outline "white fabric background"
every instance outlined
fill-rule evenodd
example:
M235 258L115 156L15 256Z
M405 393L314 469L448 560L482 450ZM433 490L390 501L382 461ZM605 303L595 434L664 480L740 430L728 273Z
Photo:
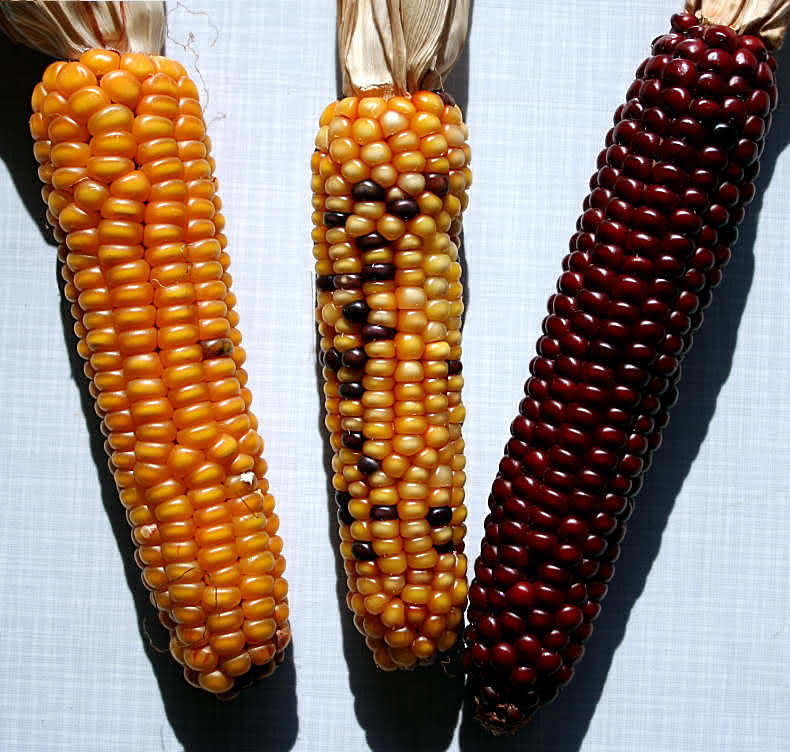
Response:
M315 367L309 231L309 161L318 115L335 94L334 2L227 2L196 1L171 7L169 54L198 65L210 97L206 105L225 209L249 369L288 558L294 647L276 676L228 706L187 687L172 659L149 648L140 628L145 619L157 644L163 645L134 564L126 523L108 478L84 379L75 366L70 316L60 301L54 248L45 241L27 125L29 93L41 70L41 59L0 42L4 74L0 82L0 222L4 263L0 283L0 688L0 748L7 750L361 750L475 750L763 752L786 749L790 738L790 636L787 573L790 566L788 485L790 328L787 300L790 175L790 108L779 107L759 183L763 197L755 202L723 284L685 369L680 403L642 495L599 626L571 687L514 741L488 739L461 710L461 688L431 669L392 676L377 672L345 609L335 550L336 528L327 494ZM488 490L516 409L540 324L607 127L652 39L666 30L676 2L576 0L553 4L476 0L467 57L449 86L463 100L468 65L468 110L475 182L465 223L470 297L464 339L470 557L478 552Z

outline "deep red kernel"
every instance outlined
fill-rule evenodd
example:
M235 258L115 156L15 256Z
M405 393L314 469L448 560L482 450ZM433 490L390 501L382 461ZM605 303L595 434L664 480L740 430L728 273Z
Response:
M662 81L667 86L674 86L688 88L693 84L697 74L696 64L688 60L680 58L675 58L662 69Z
M510 671L514 666L516 662L516 652L512 646L503 642L499 642L490 649L490 662L497 671Z
M541 643L534 635L528 634L523 634L513 645L521 658L530 663L536 663L541 649Z
M486 538L474 567L476 578L470 590L464 666L473 676L480 706L506 726L522 724L538 705L550 702L572 677L614 573L627 523L678 394L679 369L738 237L738 226L755 194L754 182L777 95L773 61L759 40L699 22L685 12L673 18L674 31L653 41L653 54L639 68L624 104L618 107L566 255L555 294L549 297L547 317L517 416L488 501L491 510L485 522Z
M687 112L692 99L689 89L681 86L674 86L662 90L662 102L665 108L677 115Z
M721 25L712 25L705 28L703 35L703 40L712 47L717 47L732 52L738 47L738 36L731 28Z
M543 649L540 653L537 659L536 667L538 671L544 674L550 674L558 670L562 663L562 659L558 652Z
M559 629L553 629L543 636L543 643L544 647L552 651L558 651L564 648L569 643L569 637L566 631Z
M512 635L519 635L523 634L526 628L526 622L523 617L511 611L503 611L499 616L502 628L508 633Z
M704 54L707 50L707 45L700 39L685 39L676 45L673 51L675 56L687 59L695 62L701 59Z

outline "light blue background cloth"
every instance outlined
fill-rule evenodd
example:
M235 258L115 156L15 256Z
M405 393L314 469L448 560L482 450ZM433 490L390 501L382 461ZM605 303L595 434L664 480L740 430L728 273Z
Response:
M336 525L327 490L314 353L309 164L319 113L335 97L334 2L243 2L170 4L169 54L199 70L223 200L248 367L288 559L294 647L276 675L229 705L188 688L171 658L148 647L145 628L159 648L165 644L133 561L128 528L107 473L97 424L73 347L70 316L60 297L54 248L46 242L27 125L29 94L40 72L40 60L1 44L0 219L4 263L0 283L0 665L0 747L9 752L57 750L377 750L539 750L543 752L767 752L787 749L790 738L790 505L788 499L790 326L788 301L790 217L790 108L780 105L765 154L759 189L729 268L686 365L679 403L641 495L599 624L573 684L514 741L485 737L462 711L460 686L429 669L391 676L377 671L347 612L336 553ZM467 102L475 178L465 225L469 294L464 341L469 556L478 554L488 492L519 401L545 309L607 128L653 38L668 30L675 2L575 0L555 4L476 0L467 52L448 87ZM790 84L789 61L779 83Z

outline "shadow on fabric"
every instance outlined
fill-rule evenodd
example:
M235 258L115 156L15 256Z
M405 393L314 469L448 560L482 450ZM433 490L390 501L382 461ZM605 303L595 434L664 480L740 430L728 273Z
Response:
M64 297L59 261L55 260L56 283L61 291L61 323L73 381L78 386L84 419L90 435L90 449L101 487L101 499L119 549L126 579L137 613L140 635L159 685L166 714L175 734L188 752L231 748L240 752L267 749L282 751L292 749L298 733L293 648L289 648L284 662L272 676L246 689L232 702L224 703L186 683L179 666L169 654L167 631L160 625L134 559L135 548L104 449L104 441L83 370L83 361L78 354L69 302ZM0 107L5 115L0 121L0 157L6 164L18 193L47 246L46 252L52 255L53 236L46 223L28 125L31 92L51 59L26 48L9 43L0 35L0 69L14 73L0 77Z
M684 364L679 399L664 435L664 443L654 457L654 470L648 473L622 548L622 555L594 633L587 645L587 651L572 682L555 703L539 711L532 722L515 737L494 738L486 733L472 717L473 711L466 705L460 733L460 748L465 752L536 749L546 752L576 752L582 744L599 701L614 654L623 639L631 610L642 592L661 543L662 536L675 501L706 436L710 422L716 410L718 396L731 371L739 326L754 275L754 248L763 192L771 182L777 158L790 141L790 104L781 105L782 92L790 92L790 57L780 54L777 72L780 100L761 160L761 175L757 178L758 193L740 229L740 238L734 247L732 261L724 271L723 282L714 294L714 301L706 312L705 321Z
M0 110L5 114L0 123L0 158L5 164L18 194L46 244L56 245L45 217L46 208L41 197L41 183L37 175L38 164L33 156L33 143L28 124L32 112L30 101L34 87L40 80L45 69L52 59L36 51L11 43L0 31L0 65L6 73L0 79Z

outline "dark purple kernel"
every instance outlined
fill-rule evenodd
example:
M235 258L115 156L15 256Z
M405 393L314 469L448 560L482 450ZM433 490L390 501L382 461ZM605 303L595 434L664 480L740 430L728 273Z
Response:
M335 348L331 348L322 354L322 359L323 365L335 371L339 370L342 365L341 354Z
M397 330L391 327L373 324L366 324L361 331L361 335L363 342L367 343L380 340L391 340L396 336Z
M316 286L318 290L325 291L335 291L335 280L334 275L319 275L316 279Z
M353 323L364 323L367 319L370 309L366 302L363 299L346 304L343 308L343 315L345 318Z
M454 544L452 540L448 542L443 544L436 544L434 547L436 551L440 554L453 552L454 548Z
M360 432L355 432L345 431L341 433L341 444L345 447L352 450L357 451L361 450L365 441L364 435Z
M349 525L353 524L355 519L347 507L340 507L337 512L337 518L340 524Z
M351 193L354 201L365 202L372 202L383 201L386 197L387 192L383 187L371 180L365 180L353 185Z
M364 475L369 475L379 470L379 464L375 459L365 456L361 456L357 463L357 470Z
M362 561L372 561L378 558L378 557L373 548L373 544L370 542L354 541L351 546L351 553L355 560Z
M452 95L443 89L434 89L433 92L437 94L441 98L443 103L447 106L451 107L456 105L456 102Z
M370 511L371 519L379 521L392 520L398 519L397 506L375 505L372 506Z
M338 394L342 399L351 400L356 400L361 398L365 392L363 385L359 382L344 382L339 385L338 390Z
M463 367L461 360L447 360L448 375L454 375L462 372Z
M449 180L448 176L440 173L429 173L425 175L425 186L426 190L441 198L445 196L449 188Z
M387 281L395 278L396 268L394 264L388 263L377 263L364 266L362 272L362 279L366 282Z
M389 241L378 232L375 232L357 237L355 241L357 248L361 250L366 251L382 248L389 245Z
M360 289L362 282L361 276L357 274L343 274L335 276L335 285L336 289L341 290Z
M452 509L448 506L430 508L425 518L432 527L442 527L450 524L452 517Z
M388 212L397 216L406 221L408 221L419 213L419 207L416 201L411 198L402 198L388 202L387 207Z
M348 214L340 212L329 211L324 213L323 218L324 223L327 228L333 228L344 227Z
M341 357L343 365L348 368L354 370L362 368L368 360L368 358L363 348L353 348L344 352Z

